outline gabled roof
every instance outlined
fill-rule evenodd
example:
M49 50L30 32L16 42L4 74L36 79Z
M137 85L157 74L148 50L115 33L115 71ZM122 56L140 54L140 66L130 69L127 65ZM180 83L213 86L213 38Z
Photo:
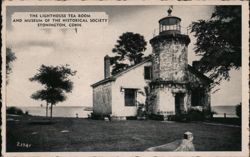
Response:
M152 56L145 58L144 60L137 64L131 66L116 74L104 79L93 84L90 86L95 87L105 83L114 81L120 76L130 71L131 70L136 68L142 65L147 62L151 61L152 57ZM209 83L213 83L213 80L212 80L196 69L190 65L188 65L188 70L192 73Z
M130 66L122 71L116 74L102 80L95 83L90 86L95 87L104 83L115 81L116 79L117 78L125 73L129 72L131 70L136 68L145 63L150 61L151 59L151 57L146 57L148 58L143 59L140 63Z
M188 65L188 69L190 72L203 79L209 83L213 83L213 80L209 78L202 73L200 72L196 69L190 65Z
M106 78L91 85L92 87L96 87L97 86L108 82L115 81L115 77L114 79L112 75L111 77Z

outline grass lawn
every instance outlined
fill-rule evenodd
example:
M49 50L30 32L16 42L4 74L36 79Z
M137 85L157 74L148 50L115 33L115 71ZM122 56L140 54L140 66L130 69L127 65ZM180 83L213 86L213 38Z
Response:
M136 120L118 121L106 122L108 121L70 118L54 118L51 124L43 123L47 120L41 117L23 116L7 116L7 152L24 151L30 152L35 151L50 151L54 152L59 151L142 151L150 147L165 144L182 138L184 132L188 131L192 132L194 136L194 140L193 142L197 151L241 151L241 127L233 127L216 125L212 125L200 123L188 123L166 122L148 120L142 121ZM20 143L31 144L29 148L20 146ZM64 130L69 130L66 132L60 132Z

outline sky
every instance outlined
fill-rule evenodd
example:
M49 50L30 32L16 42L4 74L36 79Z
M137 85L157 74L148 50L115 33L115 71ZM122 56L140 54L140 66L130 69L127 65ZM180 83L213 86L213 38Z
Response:
M152 50L149 41L157 32L158 26L158 20L166 16L169 6L45 6L12 6L7 8L7 19L6 44L15 54L17 58L12 65L13 72L9 75L9 83L7 86L7 106L39 106L45 102L34 100L30 98L31 94L42 88L41 85L35 82L30 82L29 79L37 73L37 69L42 65L62 65L69 64L71 69L77 71L76 75L71 78L74 84L72 93L67 94L67 100L56 105L60 106L92 106L92 89L90 85L104 78L103 70L104 66L103 59L106 54L112 56L112 49L116 43L116 41L121 34L125 32L131 32L138 33L144 36L147 42L147 48L145 55L150 54ZM77 32L73 29L62 30L58 29L44 30L33 27L15 27L11 22L11 18L13 14L19 12L105 12L109 18L109 22L107 26L97 27L88 27L78 28ZM231 78L230 81L223 81L219 87L220 90L211 95L211 106L226 105L235 105L241 102L241 70L237 71L230 71ZM187 33L185 27L189 26L192 21L196 21L200 19L210 19L214 6L174 6L172 15L182 18L182 33ZM194 47L195 39L192 34L189 34L191 41L188 48L188 61L191 65L193 61L200 58L194 54Z

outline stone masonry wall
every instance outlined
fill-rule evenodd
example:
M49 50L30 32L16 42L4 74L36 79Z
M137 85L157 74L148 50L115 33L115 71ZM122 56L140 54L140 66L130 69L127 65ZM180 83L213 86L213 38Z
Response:
M162 41L154 44L153 47L153 53L155 53L155 55L153 61L153 78L154 80L158 79L162 80L180 82L185 82L187 79L186 70L187 72L187 46L183 43L184 44L175 41L169 42L171 41Z

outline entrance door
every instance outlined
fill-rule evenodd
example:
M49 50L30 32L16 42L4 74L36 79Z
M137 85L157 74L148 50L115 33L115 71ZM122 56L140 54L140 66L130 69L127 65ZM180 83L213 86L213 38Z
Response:
M194 106L203 106L204 104L205 90L204 88L196 88L192 90L191 99L191 105Z
M176 93L175 98L175 114L177 115L181 114L182 108L183 110L184 102L184 94L182 93Z

